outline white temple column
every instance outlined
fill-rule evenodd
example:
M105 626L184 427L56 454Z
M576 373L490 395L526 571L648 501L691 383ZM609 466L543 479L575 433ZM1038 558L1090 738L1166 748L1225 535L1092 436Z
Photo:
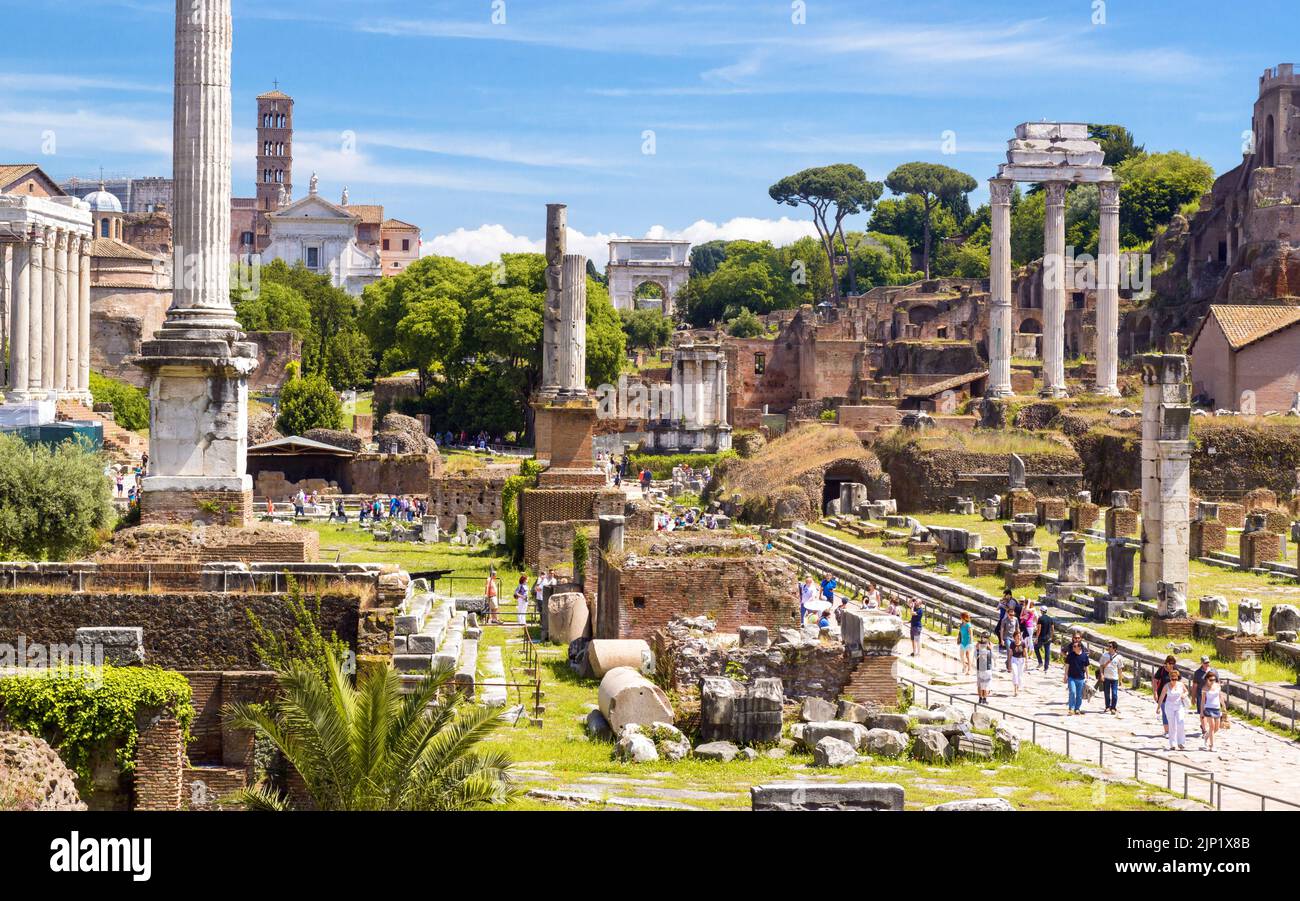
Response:
M55 337L56 299L59 279L57 259L61 230L51 227L47 232L47 239L44 248L44 277L42 283L42 359L40 373L40 387L52 398L55 387L54 381L55 363Z
M80 324L79 311L80 278L81 258L81 236L74 234L69 237L67 272L67 323L65 349L67 361L63 390L73 394L76 390Z
M69 274L69 247L75 236L65 230L60 230L55 246L55 262L53 371L52 389L60 396L67 391L69 294L70 285Z
M91 271L91 252L92 238L84 235L78 243L80 260L78 275L77 324L77 366L75 376L75 389L83 401L90 402L89 380L90 362L90 328L91 312L90 293Z
M1043 319L1043 384L1040 394L1045 397L1061 397L1066 395L1064 365L1064 327L1066 275L1064 205L1067 185L1063 182L1050 182L1045 185L1045 205L1043 283L1044 306Z
M1118 396L1118 355L1119 213L1119 187L1117 182L1101 182L1099 186L1099 249L1097 263L1096 324L1097 338L1095 392L1102 395Z
M28 391L39 393L42 385L41 374L43 365L44 297L44 283L46 279L45 257L46 241L50 230L43 226L36 226L32 232L30 267L28 342L29 354Z
M726 424L728 420L727 399L728 369L726 357L721 355L717 364L717 402L716 406L717 412L717 421L719 425Z
M11 301L12 307L10 340L9 399L21 399L26 397L29 387L30 371L29 367L30 351L30 272L31 247L26 241L14 245L13 254Z
M562 261L562 270L560 298L560 313L556 334L559 366L558 373L560 395L579 396L586 394L586 256L579 254L564 254Z
M991 230L990 269L990 292L988 350L990 364L988 385L985 394L989 397L1002 397L1012 395L1011 368L1013 319L1010 295L1011 291L1010 206L1013 181L995 178L990 180Z

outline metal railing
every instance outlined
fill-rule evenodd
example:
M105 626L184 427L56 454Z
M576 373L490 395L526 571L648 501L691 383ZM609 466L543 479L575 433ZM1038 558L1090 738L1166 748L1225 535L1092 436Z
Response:
M1163 784L1167 791L1174 792L1174 768L1182 770L1183 780L1182 795L1184 799L1201 800L1190 793L1190 780L1204 780L1210 785L1206 803L1222 811L1223 794L1224 788L1259 799L1260 810L1266 810L1269 802L1300 810L1300 803L1287 800L1221 781L1213 771L1187 763L1179 762L1155 752L1123 745L1107 739L1075 731L1067 727L1043 721L941 690L906 677L900 677L900 681L912 685L914 694L918 690L924 692L924 706L929 707L931 694L937 694L951 703L962 703L1030 724L1030 742L1051 751L1046 743L1039 741L1039 728L1054 730L1064 735L1065 756L1072 758L1072 738L1076 747L1079 741L1095 743L1098 748L1097 760L1100 767L1105 768L1107 748L1125 755L1132 755L1134 780L1149 784L1162 785L1143 776L1142 763L1144 759L1155 761L1157 770L1163 768L1165 775Z

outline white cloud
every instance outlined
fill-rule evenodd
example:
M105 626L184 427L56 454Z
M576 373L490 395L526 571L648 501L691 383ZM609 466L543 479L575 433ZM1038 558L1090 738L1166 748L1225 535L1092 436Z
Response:
M752 217L737 217L720 224L701 219L682 229L672 230L660 225L652 226L642 237L691 241L692 245L714 240L745 240L769 241L778 246L789 244L802 237L816 235L812 222L784 217L775 220ZM496 259L503 253L524 252L543 252L543 240L514 234L500 224L484 224L473 230L463 228L423 241L422 254L448 256L481 266ZM568 252L584 254L602 270L608 259L609 240L633 236L602 232L588 235L571 228L567 232Z

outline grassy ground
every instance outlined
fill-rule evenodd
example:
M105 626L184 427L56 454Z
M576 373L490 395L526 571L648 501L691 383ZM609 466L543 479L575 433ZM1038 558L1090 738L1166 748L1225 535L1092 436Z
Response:
M360 415L373 415L373 391L357 392L356 402L345 404L343 411L345 416Z
M1230 610L1224 624L1235 624L1237 604L1244 597L1255 598L1263 603L1265 623L1270 609L1274 603L1296 603L1300 598L1300 588L1292 578L1223 569L1193 560L1190 565L1189 608L1196 614L1196 599L1204 595L1217 594L1229 598ZM1225 669L1251 681L1294 683L1297 675L1292 667L1270 660L1236 662L1219 660L1213 642L1196 639L1188 659L1198 659L1204 653ZM980 533L985 544L1005 545L1008 541L1001 522L987 522L980 517L960 514L924 514L916 517L922 524L963 528ZM1140 619L1114 624L1091 624L1096 631L1140 644L1154 651L1167 651L1171 640L1151 636L1149 622ZM877 539L864 539L814 523L813 528L900 561L916 563L919 559L907 556L905 547L885 547ZM1001 595L1003 582L1000 576L970 577L962 566L949 566L949 576L993 595ZM1105 566L1105 550L1102 542L1089 540L1085 550L1088 567ZM1039 596L1037 588L1016 591L1018 597ZM1047 550L1051 545L1040 531L1039 539Z

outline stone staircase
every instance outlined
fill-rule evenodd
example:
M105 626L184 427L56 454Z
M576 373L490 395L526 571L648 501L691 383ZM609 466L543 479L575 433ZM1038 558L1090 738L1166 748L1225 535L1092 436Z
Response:
M71 400L59 400L56 406L56 418L61 421L97 421L102 423L104 451L116 462L132 465L140 464L143 455L148 449L148 440L144 437L120 426L111 419L105 417L79 401Z

